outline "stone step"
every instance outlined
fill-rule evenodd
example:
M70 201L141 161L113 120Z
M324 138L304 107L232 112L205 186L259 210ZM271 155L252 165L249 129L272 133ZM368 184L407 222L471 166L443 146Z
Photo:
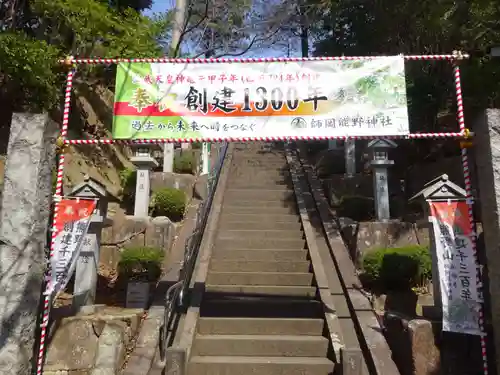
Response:
M309 298L291 297L278 297L274 296L266 297L236 297L230 296L224 297L210 298L208 295L201 304L200 313L201 317L248 317L271 318L322 318L324 314L323 311L323 306L321 302Z
M210 261L210 270L216 272L221 272L225 271L232 272L309 272L310 268L310 261L247 261L249 260L241 261L222 260L215 258Z
M227 250L220 250L219 248L215 248L212 255L212 259L228 261L264 261L268 262L275 261L279 262L294 261L300 261L307 260L308 256L308 250L295 250L263 249L249 249Z
M235 181L263 181L267 182L278 181L291 181L290 175L284 175L280 173L275 172L269 173L259 173L255 170L242 170L241 173L231 173L228 178L228 181L232 182Z
M300 217L294 213L289 213L277 214L267 213L263 216L261 210L260 213L237 213L231 214L226 212L221 214L219 221L220 225L231 222L236 222L240 223L244 222L259 223L300 223Z
M231 167L230 172L237 172L246 169L253 170L257 172L271 172L279 174L281 173L290 174L289 167L288 165L282 163L278 165L279 164L256 163L247 162L247 163L237 165L233 164Z
M238 155L234 155L232 159L233 163L256 162L273 162L287 164L285 153L279 154L264 154L250 153L246 152L246 153Z
M296 250L305 249L305 240L297 238L295 239L285 239L263 238L253 238L239 239L219 237L216 241L215 246L222 250L249 249L298 249Z
M217 357L206 357L196 356L191 358L188 367L187 375L329 375L333 373L335 367L334 363L325 358L311 357L301 357L297 358L293 357L227 357L223 356Z
M311 286L312 282L312 273L304 273L298 272L294 273L290 272L216 272L209 271L207 277L206 284L217 285L257 285L280 286Z
M275 189L279 187L283 187L285 189L290 190L292 186L292 181L287 179L287 180L282 179L274 181L267 181L261 182L257 180L249 180L251 179L242 180L238 180L228 181L228 187L231 189L261 189L266 190L271 189Z
M272 214L274 215L278 214L282 215L291 214L297 215L297 211L296 207L270 207L266 206L258 207L253 207L235 206L231 204L223 204L223 208L222 213L225 214L259 214L263 216L268 214Z
M324 323L323 319L298 319L254 318L200 318L198 325L198 333L205 335L211 334L238 335L244 334L249 335L298 335L321 336L323 331Z
M268 190L260 189L229 189L224 192L224 199L230 199L253 200L255 199L267 201L278 200L286 200L295 195L291 189L289 191L282 189L266 189Z
M219 230L289 230L300 231L303 225L299 222L282 222L258 221L254 222L250 221L249 222L241 221L226 221L219 226ZM255 219L259 219L256 216Z
M278 177L255 177L247 177L229 178L227 182L227 186L231 188L248 188L269 189L275 186L288 186L291 191L292 185L292 179L286 179Z
M292 239L303 239L304 237L303 232L300 230L255 230L245 229L247 230L226 230L220 231L218 238L223 239L235 239L239 240L248 239L253 239L257 238L262 239L283 239L287 240Z
M224 197L224 205L229 205L233 207L251 207L260 208L262 207L270 209L271 208L287 208L289 207L296 210L296 201L294 196L292 196L287 200L262 200L258 199L250 200L243 200L236 197Z
M256 168L250 169L248 168L237 170L229 174L228 181L240 180L240 179L244 180L248 180L250 181L255 179L259 181L263 180L268 181L281 180L285 180L287 181L291 179L289 173L275 172L277 171L263 172L260 171Z
M303 357L325 357L328 349L328 340L321 336L266 335L196 335L191 351L193 356L268 356Z
M317 288L312 286L285 286L263 285L205 285L205 295L209 298L222 297L226 297L230 296L235 297L262 297L262 298L274 296L281 298L286 297L307 297L312 299L316 297L317 293Z

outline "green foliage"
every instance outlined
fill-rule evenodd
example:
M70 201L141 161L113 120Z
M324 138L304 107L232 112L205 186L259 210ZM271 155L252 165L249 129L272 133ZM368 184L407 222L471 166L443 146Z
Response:
M153 57L162 55L162 48L160 42L166 32L167 22L165 17L153 19L144 16L133 9L133 1L118 10L99 0L34 0L29 3L30 9L17 14L16 25L26 25L23 29L11 27L10 31L0 34L0 105L12 111L21 110L49 110L54 108L58 103L64 80L60 74L61 68L57 60L67 55L117 57ZM80 66L75 84L78 85L78 80L89 78L102 78L109 68L102 66Z
M120 276L130 280L144 281L149 282L158 280L161 275L162 270L161 269L164 256L164 253L161 249L152 247L128 247L124 248L121 254L121 258L118 264L118 271Z
M182 151L182 153L175 155L174 160L174 173L194 174L196 171L196 158L194 152L190 151Z
M62 81L58 75L57 62L60 51L57 47L49 45L44 41L34 39L21 32L8 32L0 34L0 79L2 83L0 87L1 99L7 100L19 109L29 108L35 110L50 108L57 103L58 93L61 89Z
M154 192L151 203L153 216L166 216L173 221L180 221L183 217L185 212L187 200L184 191L178 189L170 188L165 188Z
M384 0L362 4L356 1L346 0L328 0L320 2L325 11L318 13L312 30L315 35L315 56L335 55L422 54L450 53L457 48L467 52L484 51L490 46L497 45L500 38L500 30L496 26L500 17L500 8L495 0L473 0L465 2L452 2L429 0L418 2L403 0L390 1ZM412 130L437 131L443 124L438 123L438 113L455 112L454 103L455 90L450 64L411 61L406 64L406 73ZM500 65L488 58L477 58L462 64L463 87L466 103L473 111L491 105L500 105L500 81L491 78L500 75ZM311 0L307 3L312 7L319 8L316 0Z
M374 218L374 199L370 197L361 196L353 195L343 195L340 199L338 204L334 207L338 215L338 216L351 218L352 220L359 221L368 221Z
M364 255L362 263L364 277L368 283L384 290L392 290L407 289L412 287L421 285L424 280L430 280L432 273L432 262L429 250L426 246L412 245L398 248L381 248L369 251Z
M202 147L202 143L200 142L193 142L191 145L192 149L201 149Z
M119 172L120 181L122 190L123 197L126 199L130 199L134 196L135 192L137 176L136 170L132 168L125 168Z

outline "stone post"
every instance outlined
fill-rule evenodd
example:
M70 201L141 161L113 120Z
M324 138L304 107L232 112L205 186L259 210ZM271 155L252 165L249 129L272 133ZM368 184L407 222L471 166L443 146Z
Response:
M131 162L135 165L137 169L136 190L135 197L134 216L139 217L148 217L149 213L150 191L150 175L151 169L158 166L157 161L151 156L151 152L149 148L142 145L135 145L135 155L131 158Z
M425 184L423 189L412 197L409 201L420 201L424 212L424 216L427 217L429 232L429 238L432 261L432 271L434 307L438 309L438 315L440 316L442 312L442 301L440 283L440 276L444 277L444 275L439 275L438 270L438 262L436 248L436 240L430 213L430 206L428 202L431 201L465 200L466 194L464 189L450 181L447 175L443 174Z
M209 147L210 149L210 144L204 142L202 145L202 169L201 174L204 175L209 173L210 171L210 152Z
M373 171L373 188L375 199L375 210L378 221L386 221L390 220L390 206L389 199L388 176L388 167L393 165L394 161L388 159L388 150L398 146L393 141L386 139L379 139L371 141L367 146L372 149L373 159L371 162L371 166Z
M347 177L353 177L356 173L356 163L355 144L355 140L353 139L346 139L344 145L345 161L345 165L346 173Z
M32 361L38 310L46 265L45 254L52 190L52 179L51 172L55 159L55 139L57 132L57 127L46 114L29 114L15 113L12 118L5 170L0 219L0 374L5 375L26 375L32 372Z
M493 328L495 349L498 353L500 349L500 287L500 239L500 168L500 109L487 109L474 124L476 157L479 197L481 208L481 214L490 289L489 294L491 309L491 321ZM497 373L500 373L500 361L496 361Z
M83 183L76 186L69 195L75 197L98 200L96 209L92 215L90 224L87 233L83 239L78 259L76 264L75 277L72 307L76 313L84 306L95 304L96 289L98 274L100 254L101 235L102 229L106 221L108 200L107 202L107 192L104 186L97 181L86 176Z
M164 144L163 163L163 172L168 173L172 173L173 171L174 159L174 143L166 143Z

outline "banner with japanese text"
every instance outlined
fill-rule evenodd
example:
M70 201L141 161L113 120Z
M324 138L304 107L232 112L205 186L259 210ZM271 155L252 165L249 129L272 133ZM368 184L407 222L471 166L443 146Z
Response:
M57 293L65 288L75 270L76 264L82 244L90 224L92 214L96 206L96 200L72 199L62 199L58 204L57 217L54 230L56 231L54 242L53 256L51 258L51 278L47 290L47 294Z
M477 273L477 266L471 238L471 229L467 203L463 201L451 201L449 202L429 202L434 234L439 276L440 280L433 280L433 282L440 282L440 286L443 312L443 330L474 335L481 335L479 323L481 300L478 292Z
M118 139L184 139L205 138L238 140L250 137L294 137L298 138L340 136L384 136L409 134L404 59L401 55L358 61L321 61L195 64L190 63L120 63L117 68L113 126L113 138Z

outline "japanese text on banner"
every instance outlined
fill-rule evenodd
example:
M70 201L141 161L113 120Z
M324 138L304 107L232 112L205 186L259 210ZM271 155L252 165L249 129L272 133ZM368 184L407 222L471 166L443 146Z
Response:
M479 323L481 299L478 292L477 273L477 267L471 237L471 230L467 203L462 201L455 201L451 202L429 202L433 224L433 229L436 240L435 242L443 310L443 330L447 331L477 335L481 334Z
M233 139L253 137L310 137L379 135L377 136L407 135L409 131L403 56L393 56L361 61L312 61L294 62L193 64L149 63L120 63L117 70L114 111L113 137L119 139L153 139L157 138L188 139L202 138Z
M62 199L59 203L58 215L55 225L56 235L54 241L53 255L50 260L52 269L51 276L47 291L47 294L57 293L65 288L71 277L74 271L79 254L81 248L90 224L91 216L96 206L96 201L92 200L88 200Z

